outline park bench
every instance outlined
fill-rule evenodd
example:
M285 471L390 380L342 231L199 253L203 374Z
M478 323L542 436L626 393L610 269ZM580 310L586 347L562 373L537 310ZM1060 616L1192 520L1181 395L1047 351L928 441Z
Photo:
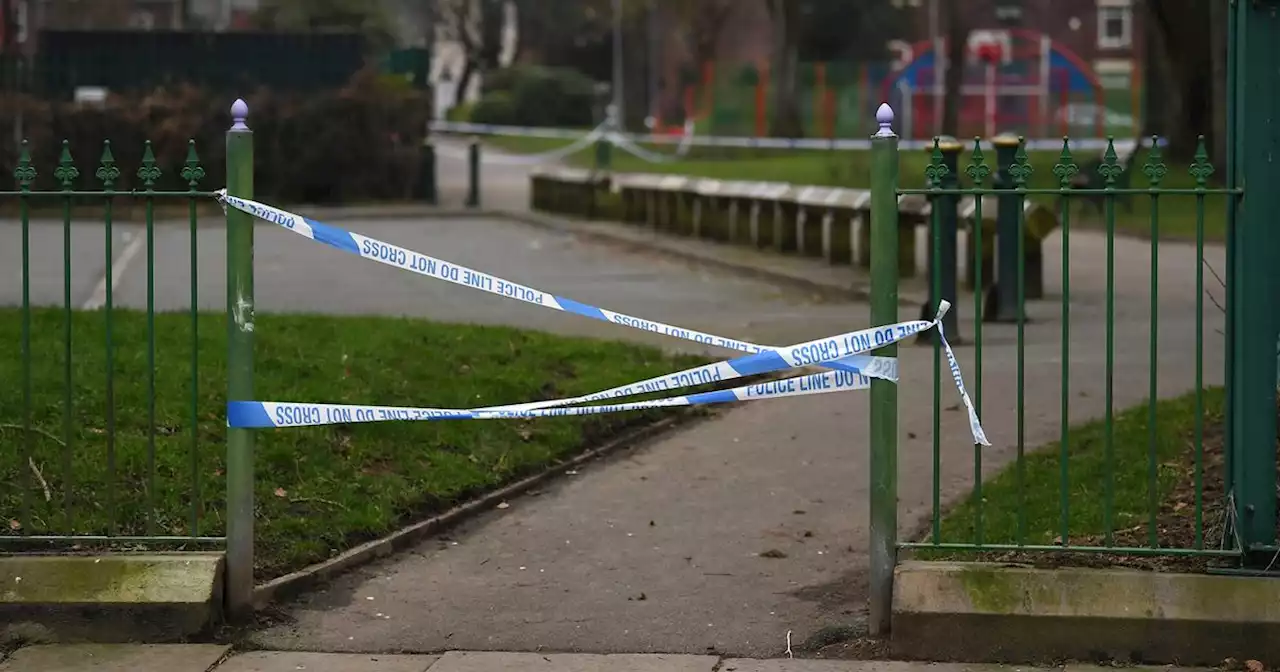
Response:
M869 190L796 185L780 182L729 181L643 173L603 176L585 170L554 168L534 172L531 199L534 209L593 217L600 209L600 191L606 188L619 196L622 220L673 233L822 258L833 264L857 263L866 269L870 264ZM930 222L931 203L925 195L899 196L900 273L907 278L920 272L915 255L918 232Z
M641 221L655 229L666 229L670 230L678 228L680 219L681 194L686 189L691 178L676 175L628 174L614 176L613 189L620 194L623 205L624 218L628 221Z
M592 170L557 167L538 167L530 173L530 203L532 209L561 214L572 214L592 218L596 216L601 195L610 189L610 176L606 173Z
M797 208L794 231L795 251L802 256L822 257L830 263L850 263L853 257L854 239L853 230L856 224L858 207L869 204L869 192L840 188L818 187L799 187L794 197Z

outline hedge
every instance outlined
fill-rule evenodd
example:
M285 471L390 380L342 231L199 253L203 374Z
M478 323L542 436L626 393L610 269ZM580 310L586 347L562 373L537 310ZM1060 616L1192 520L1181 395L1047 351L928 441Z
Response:
M429 95L389 83L372 72L361 72L341 89L305 95L258 90L245 97L251 111L248 123L255 133L255 193L259 199L279 203L344 203L409 199L419 178L418 154L430 111ZM19 114L38 177L34 189L57 189L54 173L65 140L80 174L75 186L80 189L99 189L102 183L95 176L105 140L111 140L111 151L122 173L114 188L124 191L139 186L136 174L147 139L164 173L157 189L186 189L179 173L192 139L207 174L199 188L211 190L224 186L225 133L231 122L229 112L232 101L189 86L161 88L144 95L111 96L101 104L54 102L13 95L0 99L0 169L12 177L19 153L11 130Z

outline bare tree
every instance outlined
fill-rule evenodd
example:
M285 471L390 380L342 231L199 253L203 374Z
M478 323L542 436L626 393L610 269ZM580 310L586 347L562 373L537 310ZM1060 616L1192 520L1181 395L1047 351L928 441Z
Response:
M947 9L945 17L946 25L946 43L943 110L941 127L942 133L958 137L960 132L959 123L962 104L962 90L965 68L965 59L970 28L964 16L959 2L945 2Z
M1226 21L1227 3L1205 2L1198 0L1146 0L1142 6L1146 39L1153 41L1149 52L1153 57L1147 65L1149 87L1157 96L1149 96L1146 134L1158 131L1170 139L1170 155L1186 160L1190 158L1196 147L1198 135L1204 134L1214 162L1225 162L1226 93ZM1205 26L1210 28L1210 39L1205 39ZM1151 119L1153 112L1159 110L1159 119Z
M771 122L770 133L777 137L799 137L804 133L797 95L798 83L799 47L801 35L800 0L767 0L773 28L773 54L771 72L774 113Z
M446 36L458 42L463 51L463 69L457 84L454 105L461 104L475 76L497 69L501 64L502 38L506 20L506 0L439 0L439 17Z

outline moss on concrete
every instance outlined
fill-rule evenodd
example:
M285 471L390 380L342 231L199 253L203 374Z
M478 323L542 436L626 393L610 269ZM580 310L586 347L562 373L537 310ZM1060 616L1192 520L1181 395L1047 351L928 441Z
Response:
M182 602L208 602L215 595L221 567L221 556L212 554L164 555L90 557L86 556L17 556L0 558L0 603L30 604Z
M974 608L984 612L1009 613L1016 611L1022 601L1022 594L1015 585L1014 577L992 566L970 565L962 568L958 574L961 584Z

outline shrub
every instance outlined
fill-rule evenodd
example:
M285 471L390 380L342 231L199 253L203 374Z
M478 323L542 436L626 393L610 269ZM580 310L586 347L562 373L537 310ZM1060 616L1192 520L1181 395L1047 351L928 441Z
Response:
M260 200L278 203L341 203L409 198L418 177L417 153L431 105L425 94L381 81L374 73L359 73L343 89L308 95L259 90L246 97L250 110L249 124L255 134L255 193ZM82 189L100 189L95 173L107 139L121 174L114 187L120 191L140 187L136 175L146 140L150 140L159 166L164 172L157 189L186 189L179 172L193 138L206 174L199 187L212 191L224 185L225 138L231 101L191 87L181 86L156 90L144 95L112 96L101 105L84 105L14 96L0 98L0 128L12 128L16 115L21 114L33 161L38 173L35 189L57 189L53 174L65 139L81 174L75 185ZM0 170L11 176L19 151L8 132L0 134Z
M595 85L590 78L573 69L522 65L496 71L485 76L481 99L473 109L471 120L478 123L555 127L581 127L594 125Z

